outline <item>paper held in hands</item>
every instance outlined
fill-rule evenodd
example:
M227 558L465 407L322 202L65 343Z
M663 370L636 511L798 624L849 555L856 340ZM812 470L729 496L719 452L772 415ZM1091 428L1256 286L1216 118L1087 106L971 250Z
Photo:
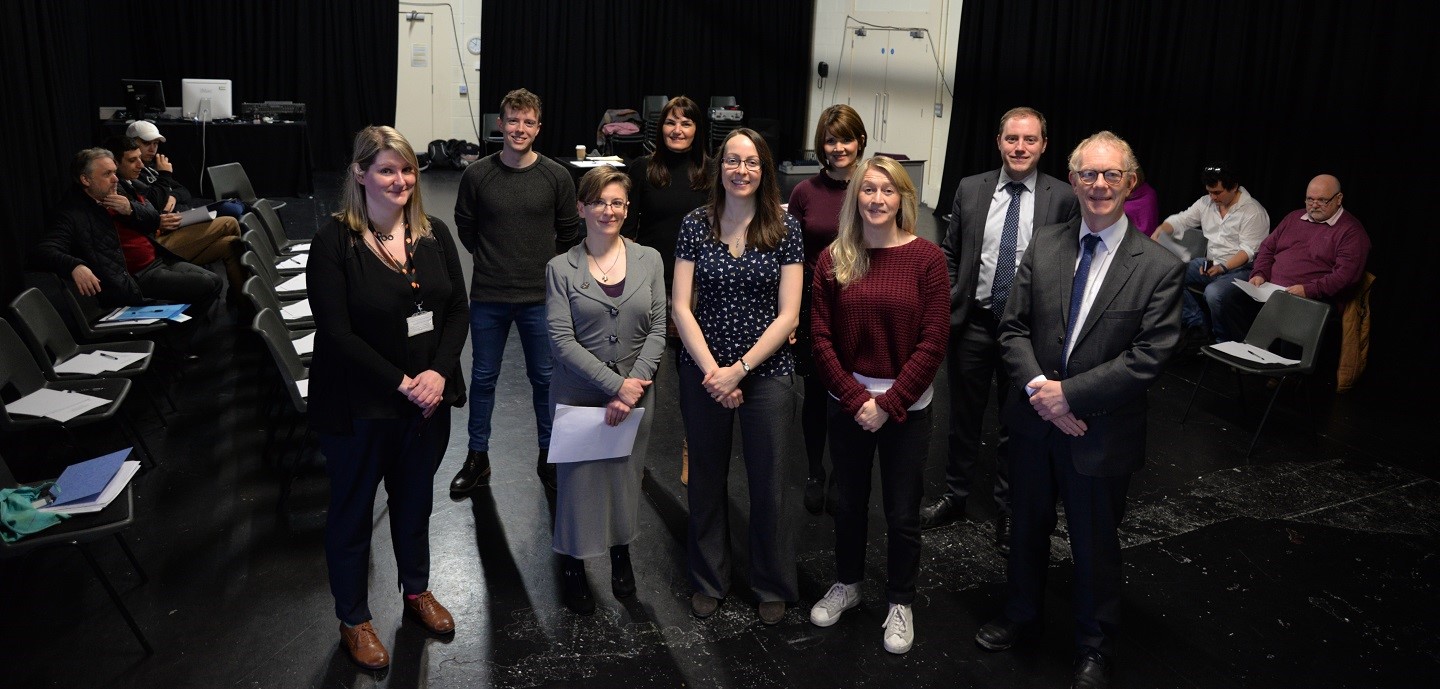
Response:
M1257 302L1266 302L1273 293L1279 291L1283 291L1287 289L1268 281L1258 286L1253 285L1247 281L1234 277L1233 282L1249 296Z
M548 459L549 463L567 463L629 456L632 451L640 422L646 410L641 407L634 408L625 420L615 427L605 424L606 407L586 407L557 404L554 413Z
M183 227L213 220L217 217L217 213L204 207L185 210L179 213L180 218L179 227Z

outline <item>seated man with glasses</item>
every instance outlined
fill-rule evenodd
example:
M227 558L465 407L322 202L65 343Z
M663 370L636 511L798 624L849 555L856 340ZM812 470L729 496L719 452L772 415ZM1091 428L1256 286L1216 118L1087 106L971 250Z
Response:
M1287 215L1276 228L1260 245L1249 278L1250 283L1258 286L1270 282L1297 296L1330 302L1338 308L1332 310L1332 319L1340 314L1339 306L1352 292L1363 276L1371 243L1361 222L1342 208L1343 196L1339 180L1332 175L1322 174L1312 179L1307 186L1304 207ZM1216 299L1209 299L1211 290L1206 289L1217 341L1243 340L1262 306L1229 280L1215 286Z
M1207 306L1219 297L1211 286L1229 284L1232 278L1247 276L1258 247L1268 234L1270 227L1268 213L1240 184L1234 167L1223 162L1203 167L1201 179L1207 193L1185 210L1169 216L1156 229L1151 238L1159 239L1162 235L1173 235L1175 239L1182 239L1187 231L1199 228L1207 241L1206 256L1191 258L1184 276L1185 291L1182 295L1182 317L1187 344L1199 344L1211 339L1205 334L1206 315L1192 289L1204 289Z

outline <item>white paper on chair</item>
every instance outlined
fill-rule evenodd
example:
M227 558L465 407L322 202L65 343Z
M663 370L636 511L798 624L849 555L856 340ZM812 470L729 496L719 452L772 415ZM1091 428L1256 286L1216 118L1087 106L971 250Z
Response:
M303 268L307 266L308 262L308 253L300 253L285 259L277 264L277 268L282 269Z
M305 242L303 243L293 244L285 248L287 251L296 252L308 252L310 249L310 242Z
M302 273L280 283L275 288L277 292L281 292L302 291L306 290L306 274Z
M1249 296L1257 302L1266 302L1272 294L1278 291L1283 291L1287 289L1268 281L1258 286L1253 285L1246 280L1242 280L1234 277L1233 282Z
M97 375L104 372L118 371L145 358L148 354L141 352L112 352L101 350L80 354L54 367L57 373L63 373Z
M297 388L302 398L308 398L308 386L309 380L307 379L296 381Z
M37 417L46 417L64 423L90 410L109 404L110 400L80 393L42 388L30 394L6 405L6 410L13 415L23 415Z
M315 338L315 333L313 332L299 338L291 341L294 346L297 354L303 355L313 353Z
M307 299L282 307L281 312L282 318L286 320L292 320L310 317L313 316L308 298Z
M101 493L91 500L63 505L54 505L38 508L40 512L75 514L90 513L101 511L117 498L140 468L140 461L124 461L120 469L106 486Z
M606 407L586 407L557 404L553 418L548 459L549 463L567 463L629 456L632 451L640 422L645 412L645 408L635 407L627 418L615 427L605 424Z
M1299 360L1282 357L1269 351L1238 341L1230 341L1212 345L1212 348L1218 351L1238 358L1263 364L1277 365L1293 365L1300 364Z

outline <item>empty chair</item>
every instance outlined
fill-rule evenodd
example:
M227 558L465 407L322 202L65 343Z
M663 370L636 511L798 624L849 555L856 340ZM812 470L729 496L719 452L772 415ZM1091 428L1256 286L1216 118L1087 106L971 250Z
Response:
M253 250L247 250L241 257L241 262L252 275L259 277L272 287L278 298L298 300L308 298L308 292L304 289L282 289L282 285L292 278L286 278L282 277L271 262L264 259Z
M666 103L669 101L669 97L664 95L648 95L643 98L641 113L643 120L658 120Z
M121 533L133 523L133 499L131 486L127 485L113 501L99 512L73 515L65 521L11 543L0 540L0 560L16 559L44 549L59 546L71 546L81 553L148 657L154 650L117 591L89 548L89 544L112 536L130 562L141 583L145 583L149 579ZM14 488L20 486L4 458L0 456L0 488ZM20 591L13 594L23 595Z
M1201 351L1208 359L1198 379L1180 423L1185 421L1211 364L1216 361L1233 369L1238 373L1267 376L1278 380L1245 455L1250 457L1284 383L1293 377L1311 374L1314 369L1325 323L1331 309L1327 303L1302 298L1280 290L1271 294L1245 337L1244 344L1259 350L1268 351L1278 340L1300 349L1299 362L1294 364L1273 363L1267 364L1223 352L1214 345L1203 346ZM1243 409L1243 379L1240 388Z
M709 108L724 108L731 107L739 105L735 96L711 96L709 102Z
M273 406L273 414L267 413L267 440L263 453L268 460L276 438L276 429L282 419L288 417L285 436L280 443L289 443L298 431L302 440L292 461L285 461L286 451L274 462L285 472L276 508L284 509L307 448L309 435L306 417L308 410L308 368L301 359L279 314L271 309L267 308L259 311L252 321L252 330L261 337L270 353L286 399ZM288 401L292 414L286 415L284 401Z
M255 252L261 259L268 262L275 267L276 273L283 278L294 276L305 271L304 265L308 259L304 254L281 257L275 255L270 245L270 239L266 233L258 227L259 221L253 213L247 213L244 217L249 221L242 225L242 233L241 238L248 250Z
M0 391L5 392L7 404L42 389L87 394L110 402L63 422L50 418L12 414L0 405L0 434L45 429L63 430L68 433L74 429L105 421L118 420L120 428L143 452L142 462L148 459L153 465L154 457L143 437L121 410L131 388L131 381L121 378L92 378L52 381L46 381L39 366L8 321L0 318Z
M251 302L257 313L266 308L270 308L280 315L287 328L293 332L315 328L313 316L294 317L288 318L283 315L285 307L298 304L307 300L297 300L281 301L271 286L258 276L251 276L242 287L242 292Z
M503 132L499 121L501 116L501 113L484 113L482 116L482 131L484 131L483 142L488 153L492 145L498 147L503 146Z
M253 205L258 199L251 183L241 164L236 162L207 167L207 172L210 179L212 188L217 199L236 198L247 205ZM285 204L276 202L275 209L283 208Z
M153 323L144 323L132 321L108 322L101 322L101 319L112 311L100 306L95 297L80 294L72 281L65 279L61 281L65 303L69 308L73 323L78 329L76 336L85 342L112 341L123 339L131 340L144 335L160 333L166 329L170 321L160 321Z
M281 256L307 252L310 244L308 240L296 240L289 238L285 230L283 222L269 199L259 199L253 206L254 212L272 240L272 245L276 250L277 255Z

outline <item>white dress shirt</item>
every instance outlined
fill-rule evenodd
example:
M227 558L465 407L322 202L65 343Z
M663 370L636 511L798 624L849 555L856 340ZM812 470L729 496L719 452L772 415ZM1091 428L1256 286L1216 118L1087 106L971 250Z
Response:
M1173 227L1175 240L1182 239L1187 231L1199 228L1207 241L1206 258L1218 263L1226 262L1238 252L1246 251L1247 262L1253 262L1260 244L1270 232L1271 227L1267 211L1241 185L1237 199L1222 218L1218 205L1208 194L1200 198L1186 210L1169 216L1163 222Z
M1079 330L1084 323L1112 263L1116 252L1129 227L1129 219L1122 215L1119 220L1110 226L1097 232L1100 240L1095 247L1079 311L1075 321L1072 338L1079 337ZM1033 395L1040 384L1048 379L1043 373L1029 381L1026 386L1026 395ZM1091 232L1082 216L1081 227L1075 239L1078 246L1083 237ZM1074 338L1066 344L1064 358L1067 362L1075 343ZM1083 250L1082 244L1071 272L1073 280L1074 270L1078 269Z
M1016 253L1008 258L1016 267L1032 237L1035 202L1035 191L1038 180L1038 170L1033 170L1024 180L1012 180L1002 167L987 214L982 240L979 269L975 295L981 306L988 309L990 305L992 288L1005 219L1011 196L1005 186L1013 181L1019 181L1027 188L1020 196Z

